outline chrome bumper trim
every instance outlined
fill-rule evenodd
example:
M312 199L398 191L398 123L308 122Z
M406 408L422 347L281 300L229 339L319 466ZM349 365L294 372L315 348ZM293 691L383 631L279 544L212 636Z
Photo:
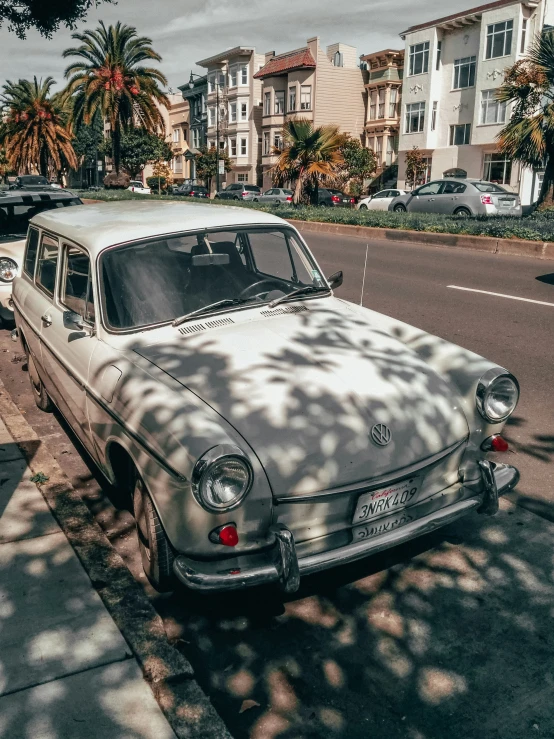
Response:
M517 485L520 473L514 467L487 462L480 464L484 491L480 495L455 503L379 536L297 559L293 534L283 525L272 527L276 542L270 549L251 555L243 555L231 560L202 562L180 555L175 559L174 570L176 577L190 589L202 591L223 591L278 582L283 590L288 593L296 592L300 584L300 576L313 573L335 566L349 563L399 545L449 524L474 509L487 515L491 515L498 510L498 496L507 493Z

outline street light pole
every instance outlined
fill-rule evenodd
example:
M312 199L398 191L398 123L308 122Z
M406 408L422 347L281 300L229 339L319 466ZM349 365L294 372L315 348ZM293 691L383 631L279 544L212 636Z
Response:
M219 138L219 70L216 74L216 192L219 192L220 188L219 160L219 145L220 147Z

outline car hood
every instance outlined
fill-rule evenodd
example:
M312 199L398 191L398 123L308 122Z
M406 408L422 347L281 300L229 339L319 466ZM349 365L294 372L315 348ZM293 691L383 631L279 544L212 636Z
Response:
M306 495L386 474L428 458L468 436L468 426L455 391L416 354L398 340L380 330L368 317L357 315L339 301L330 299L280 307L288 311L295 306L298 313L256 310L256 320L219 327L226 320L205 318L199 331L189 323L181 327L191 332L166 342L133 349L193 392L234 426L259 457L276 497ZM378 424L387 424L393 436L389 444L381 447L371 439L371 429ZM322 308L327 302L335 308Z
M0 257L8 257L16 261L19 268L22 263L26 240L25 237L17 236L0 236Z

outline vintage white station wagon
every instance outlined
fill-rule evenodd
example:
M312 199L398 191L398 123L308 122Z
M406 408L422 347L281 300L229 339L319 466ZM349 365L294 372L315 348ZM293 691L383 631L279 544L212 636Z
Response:
M332 291L342 282L342 272L326 279L297 230L279 217L240 208L188 203L142 201L93 205L43 213L31 220L21 276L15 279L13 298L17 327L28 358L29 374L39 408L49 410L54 402L108 479L132 495L144 570L157 589L171 589L177 581L200 591L223 590L274 582L290 593L299 588L300 576L362 558L440 527L471 511L495 514L499 496L518 484L517 469L487 460L487 452L503 450L502 427L518 403L519 384L508 371L470 352L396 320L337 298Z

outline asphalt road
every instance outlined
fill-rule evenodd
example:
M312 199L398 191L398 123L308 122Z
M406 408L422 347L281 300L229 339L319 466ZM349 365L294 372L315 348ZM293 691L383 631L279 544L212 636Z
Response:
M373 241L369 246L363 305L399 318L484 355L515 372L522 384L522 400L507 433L513 451L506 456L522 470L522 483L513 497L521 506L503 511L494 519L473 516L385 555L304 580L301 592L286 601L274 590L206 598L180 592L162 597L154 593L142 575L132 518L105 484L58 415L41 413L35 406L21 354L5 329L0 331L0 375L12 397L56 457L137 579L142 583L164 620L169 638L189 657L203 686L236 738L301 739L311 737L427 739L554 737L551 607L554 600L552 565L554 506L552 462L554 456L552 352L554 307L451 289L449 284L554 304L554 263L487 255L468 251ZM366 250L365 240L307 234L307 239L327 275L342 268L346 278L338 295L359 303Z

